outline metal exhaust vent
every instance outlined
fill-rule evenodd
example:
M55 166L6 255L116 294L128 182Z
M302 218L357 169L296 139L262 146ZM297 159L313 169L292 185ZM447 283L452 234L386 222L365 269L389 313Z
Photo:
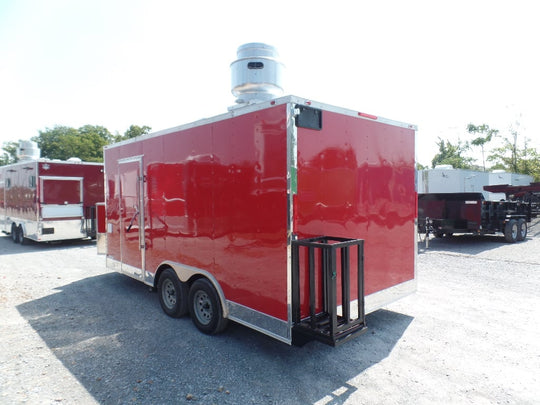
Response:
M232 94L237 97L236 102L241 105L250 104L270 100L279 96L283 93L282 82L282 71L284 66L278 59L278 54L276 49L272 46L262 43L247 43L239 47L237 51L237 59L231 65Z
M40 150L38 147L36 142L30 141L20 141L17 150L17 156L20 161L35 160L40 158Z

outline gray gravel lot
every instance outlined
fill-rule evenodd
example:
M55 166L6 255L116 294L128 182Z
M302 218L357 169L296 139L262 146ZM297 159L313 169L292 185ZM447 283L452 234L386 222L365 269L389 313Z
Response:
M222 335L210 337L199 333L188 318L171 319L162 312L156 295L145 286L125 276L106 271L103 257L97 256L94 242L76 242L51 245L28 244L24 246L13 244L7 235L0 237L0 403L5 404L294 404L421 404L444 403L469 404L540 404L540 224L534 223L526 242L506 245L501 237L456 236L449 239L432 239L428 250L419 242L417 266L419 284L417 293L367 316L369 331L336 349L313 341L302 347L291 347L234 323Z

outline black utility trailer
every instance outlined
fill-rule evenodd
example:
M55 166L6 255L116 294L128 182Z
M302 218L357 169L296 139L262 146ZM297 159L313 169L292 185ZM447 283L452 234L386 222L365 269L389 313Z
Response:
M531 203L519 201L488 201L484 199L482 193L427 193L418 195L418 210L419 232L427 234L432 233L437 237L450 236L457 233L479 234L479 235L503 233L507 242L511 243L524 240L527 235L527 223L531 221Z
M495 193L505 193L507 200L527 202L531 204L531 215L534 217L540 215L540 182L536 182L525 186L498 185L484 186L484 190Z

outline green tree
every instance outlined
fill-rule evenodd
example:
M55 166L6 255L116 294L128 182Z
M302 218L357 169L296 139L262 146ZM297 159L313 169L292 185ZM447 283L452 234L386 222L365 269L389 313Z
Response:
M48 128L43 131L39 131L39 136L32 138L38 145L41 151L41 156L46 158L66 160L72 157L77 157L84 161L93 162L103 162L103 147L109 143L113 138L109 131L105 128L101 126L86 125L78 129L64 126L57 126L51 129Z
M483 171L487 170L486 169L485 164L485 153L484 146L492 140L495 135L496 137L499 131L495 129L491 129L488 125L484 124L478 126L471 123L467 125L467 131L471 134L480 135L471 141L472 146L480 146L482 155L482 163Z
M533 176L535 181L540 181L540 155L535 149L528 146L529 139L525 139L524 142L523 147L519 147L517 141L517 131L511 131L512 139L504 138L504 145L498 148L495 148L487 159L490 161L494 162L493 169L502 169L514 173L519 173Z
M147 126L143 126L141 127L137 125L132 125L125 131L124 135L116 135L114 139L115 142L117 142L137 137L142 135L147 134L151 131L151 127Z
M78 129L79 135L79 142L82 147L75 156L80 158L84 161L93 162L103 162L103 147L112 142L113 138L112 134L104 126L98 126L86 125Z
M453 144L448 140L444 140L439 137L437 144L439 148L439 153L436 154L432 161L432 166L433 168L438 165L451 165L457 169L471 169L472 167L473 158L467 157L464 155L469 149L468 143L462 143L459 139L457 144Z
M1 166L18 162L17 153L18 142L11 141L3 143L1 150L0 159L0 166Z
M113 136L108 129L102 126L86 125L77 129L65 126L57 126L40 131L37 137L32 138L38 145L41 151L41 156L45 158L54 159L66 160L72 157L77 157L84 161L91 162L103 162L103 147L111 143L136 137L150 132L151 128L147 126L142 126L132 125L125 131L124 135L119 135Z

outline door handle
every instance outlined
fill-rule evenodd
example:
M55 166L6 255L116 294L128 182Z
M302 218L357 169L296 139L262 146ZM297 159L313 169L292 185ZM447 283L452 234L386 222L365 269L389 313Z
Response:
M133 225L134 221L139 213L138 207L134 206L134 207L136 210L126 230L126 232L129 232Z

